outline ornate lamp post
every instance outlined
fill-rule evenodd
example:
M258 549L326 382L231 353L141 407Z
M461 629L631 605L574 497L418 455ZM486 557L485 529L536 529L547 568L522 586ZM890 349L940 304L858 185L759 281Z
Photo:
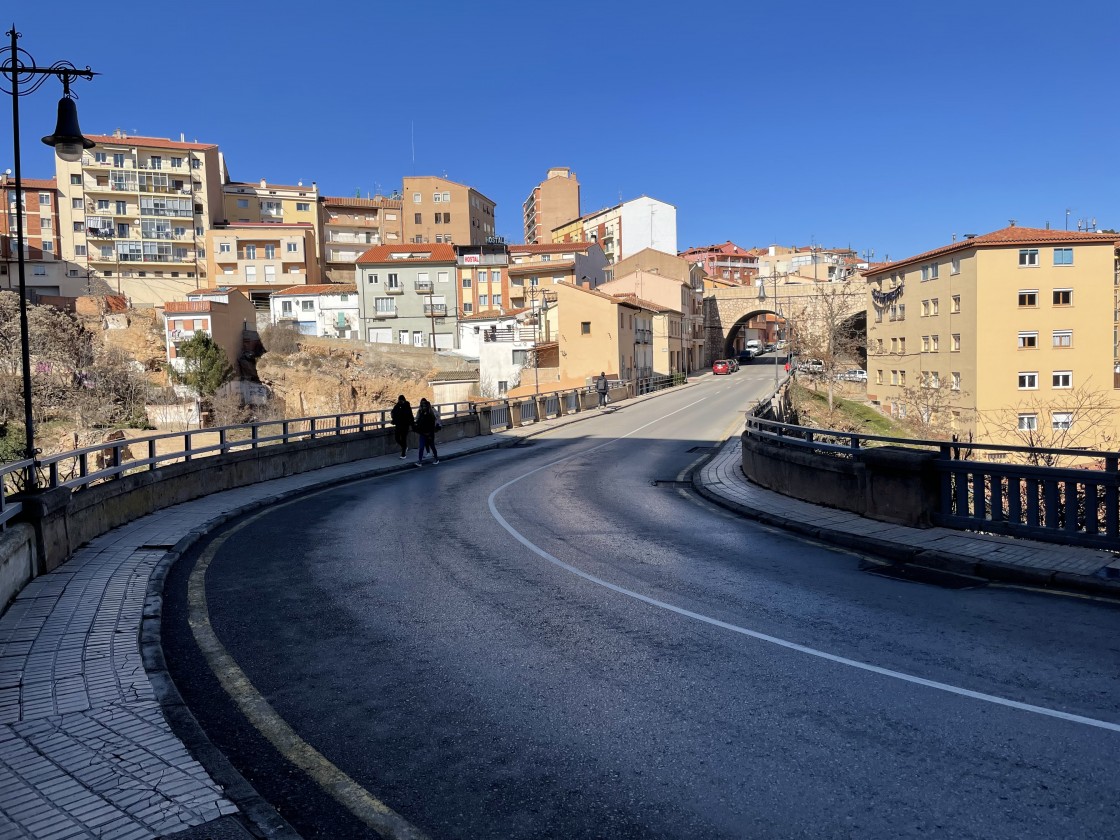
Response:
M6 33L10 38L10 47L0 52L4 59L0 67L0 73L9 87L0 86L12 98L16 233L20 306L20 325L26 446L25 458L34 459L39 450L35 446L25 268L23 216L23 199L20 142L19 97L37 91L49 76L61 79L63 86L63 95L58 104L57 124L53 134L42 138L42 142L53 147L61 161L78 162L84 151L95 146L94 142L84 137L79 126L76 105L70 91L70 82L77 78L90 80L96 74L88 67L80 70L68 61L56 62L48 67L38 67L30 54L18 46L19 33L14 26ZM37 483L35 469L29 471L29 489L34 489Z

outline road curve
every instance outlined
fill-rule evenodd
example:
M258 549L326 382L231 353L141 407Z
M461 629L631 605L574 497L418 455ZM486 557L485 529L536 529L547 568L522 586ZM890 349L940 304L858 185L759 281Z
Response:
M861 571L860 558L732 517L671 484L772 380L759 365L552 431L517 447L320 492L253 518L203 548L206 622L243 677L306 748L402 821L386 826L355 815L265 740L220 686L188 626L188 580L201 567L184 560L169 581L164 642L178 686L216 744L306 838L392 836L402 825L430 838L794 838L847 837L1062 838L1111 836L1120 815L1120 732L1091 724L1120 725L1120 610L1108 604L993 587L953 590L883 579ZM970 692L957 695L892 673Z

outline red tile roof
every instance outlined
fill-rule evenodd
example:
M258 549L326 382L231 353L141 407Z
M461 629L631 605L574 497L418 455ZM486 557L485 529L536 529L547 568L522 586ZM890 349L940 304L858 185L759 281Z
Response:
M107 145L147 147L172 149L195 150L201 151L218 148L216 144L191 143L175 141L165 138L161 138L125 135L121 137L117 137L109 135L94 135L86 134L87 138L100 145Z
M45 179L21 178L22 187L25 192L30 189L43 190L53 190L57 189L57 183L55 179ZM2 185L5 188L14 191L15 187L14 177L8 177Z
M509 265L507 270L510 275L521 274L545 274L558 272L567 272L572 270L575 264L573 260L562 260L558 261L538 262L531 263L515 264Z
M640 306L651 311L662 313L675 313L680 314L679 310L654 302L643 299L632 293L619 293L612 296Z
M355 197L350 198L330 196L322 196L319 201L328 206L371 208L378 208L401 209L403 205L402 199L381 198L366 199Z
M995 247L1006 247L1024 245L1087 243L1101 244L1106 243L1120 244L1120 235L1115 234L1043 229L1010 226L982 235L965 239L904 259L882 264L862 272L867 276L895 270L901 267L940 256L986 246Z
M452 244L426 244L403 243L373 246L357 259L358 264L389 264L435 262L455 263L456 259L454 248ZM404 254L419 255L407 258L393 258L393 254Z
M351 284L312 284L310 285L300 285L288 287L272 293L274 295L339 295L356 293L356 286Z
M318 192L317 184L313 184L310 186L300 184L294 185L274 184L266 180L263 187L259 181L255 182L244 182L230 181L223 185L223 192L227 192L227 187L246 187L256 190L283 189L283 190L302 191L314 193ZM231 195L236 195L239 193L229 192L227 193Z
M542 254L546 253L581 252L588 250L591 246L597 244L590 242L573 242L571 243L521 244L508 246L510 253Z
M213 303L222 303L219 301L213 301L206 299L202 300L172 301L168 301L164 303L164 312L168 314L190 313L197 312L210 312Z

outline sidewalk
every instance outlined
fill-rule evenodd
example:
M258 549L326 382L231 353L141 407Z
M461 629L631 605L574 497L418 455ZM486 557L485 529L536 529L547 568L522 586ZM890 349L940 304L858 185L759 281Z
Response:
M741 442L737 433L692 474L693 487L705 498L748 517L829 543L893 560L990 579L1120 597L1120 558L1098 550L941 528L922 529L886 523L787 497L748 482L741 469Z
M247 826L269 838L296 840L296 835L211 746L184 705L164 669L159 634L163 579L177 557L213 528L241 514L316 488L415 468L411 462L387 455L215 494L157 512L116 529L90 542L58 569L29 583L0 619L0 840L95 838L111 840L252 838ZM1120 585L1091 577L1102 565L1100 553L937 529L920 530L888 525L793 500L748 484L739 468L739 443L736 435L693 474L694 484L702 495L743 514L828 541L890 557L982 573L992 577L1091 588L1090 583L1117 593ZM442 461L514 444L528 437L596 415L588 411L482 437L449 442L440 446ZM658 396L654 394L627 401L621 407ZM209 771L191 756L203 755Z

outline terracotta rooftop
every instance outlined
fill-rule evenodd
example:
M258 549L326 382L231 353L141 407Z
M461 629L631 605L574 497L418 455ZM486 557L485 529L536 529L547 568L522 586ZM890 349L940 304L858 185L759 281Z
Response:
M355 294L357 290L355 285L351 284L307 284L287 287L273 293L274 296L287 295L332 295Z
M246 182L230 181L223 185L223 192L227 192L229 187L246 187L256 190L262 190L277 189L317 193L318 189L315 183L310 186L300 184L294 185L276 184L265 181L263 187L260 182ZM238 194L230 192L233 195Z
M22 187L25 192L30 189L43 190L53 190L57 189L57 183L55 179L47 179L21 178ZM15 186L14 177L5 177L1 186L10 190L14 190Z
M1028 245L1091 243L1095 244L1110 243L1120 243L1120 238L1118 234L1042 229L1010 226L983 235L962 239L954 243L906 258L877 266L863 272L864 276L870 276L936 257L968 250L978 247L1000 247Z
M301 228L308 229L312 227L312 223L306 222L226 222L215 225L213 229L218 230L237 228L250 228L271 229L294 228Z
M338 207L373 208L401 209L403 205L402 200L381 197L369 199L351 197L321 196L320 201L327 206Z
M123 135L119 137L108 135L87 135L88 139L92 140L99 145L134 146L148 148L157 148L191 150L203 150L216 149L218 144L191 143L176 141L165 138Z
M164 303L164 312L168 314L178 313L207 312L212 309L212 305L216 303L221 305L220 301L217 302L206 299L200 300L192 300L183 301L168 301Z
M585 251L596 243L586 242L575 242L571 243L552 243L508 245L510 253L547 254L567 252L580 252Z
M401 243L395 244L373 246L357 259L357 264L400 264L434 262L455 263L456 259L454 248L452 244L427 244ZM404 258L394 258L393 254L409 254L414 256Z
M538 274L559 271L568 271L573 269L575 264L573 260L561 260L557 261L537 262L530 263L514 264L508 265L508 272L510 275L519 274Z
M439 382L478 382L480 377L479 370L470 370L446 371L441 371L429 376L427 381L430 383Z
M657 303L640 298L636 295L631 293L619 293L612 296L618 298L658 313L675 313L680 314L679 310Z

